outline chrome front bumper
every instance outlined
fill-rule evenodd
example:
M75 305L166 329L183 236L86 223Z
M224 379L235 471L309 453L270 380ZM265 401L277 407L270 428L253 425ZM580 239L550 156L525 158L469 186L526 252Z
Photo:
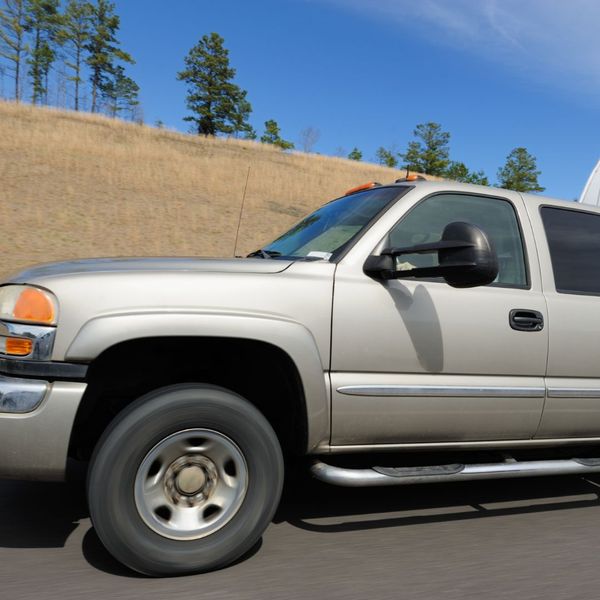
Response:
M24 379L9 377L0 374L0 413L9 413L18 414L31 412L40 405L47 393L49 386L48 382L30 379Z
M14 378L0 375L0 478L44 480L49 481L64 479L69 442L72 428L79 404L86 388L86 383L57 381L52 383L39 380Z

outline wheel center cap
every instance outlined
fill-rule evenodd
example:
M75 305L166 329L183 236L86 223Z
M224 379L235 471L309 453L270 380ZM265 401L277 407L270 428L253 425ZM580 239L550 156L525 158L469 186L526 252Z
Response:
M176 480L177 489L183 494L191 496L200 492L206 481L206 475L204 471L201 467L195 465L191 465L183 468L178 474Z
M188 507L200 505L209 498L219 481L219 476L217 467L209 458L202 455L190 455L179 456L167 469L164 478L164 487L166 495L176 505L180 503Z

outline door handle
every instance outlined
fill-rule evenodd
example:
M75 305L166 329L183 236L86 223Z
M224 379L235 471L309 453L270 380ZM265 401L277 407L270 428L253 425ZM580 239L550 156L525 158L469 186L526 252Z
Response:
M528 331L532 332L541 331L544 325L544 319L542 313L533 310L523 309L512 309L509 314L509 323L512 329L519 331Z

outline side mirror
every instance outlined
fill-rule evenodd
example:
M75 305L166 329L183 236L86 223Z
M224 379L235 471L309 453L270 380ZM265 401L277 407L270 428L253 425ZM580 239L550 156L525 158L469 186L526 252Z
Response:
M380 256L370 256L365 263L364 272L369 276L380 279L419 278L427 278L442 277L451 287L464 288L485 285L493 282L498 274L498 261L497 256L487 236L480 228L466 222L453 222L445 227L440 241L403 248L390 248L383 250ZM426 254L429 253L438 253L438 266L400 270L396 269L396 257L411 254Z

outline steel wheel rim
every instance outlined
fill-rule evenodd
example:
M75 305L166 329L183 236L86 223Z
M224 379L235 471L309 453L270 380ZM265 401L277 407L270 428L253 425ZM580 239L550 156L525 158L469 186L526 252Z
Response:
M228 523L240 509L246 494L248 482L248 471L246 461L239 447L228 437L214 430L195 428L173 433L159 442L146 454L137 471L134 486L135 505L141 518L153 531L164 537L176 540L191 540L203 538L216 532Z

